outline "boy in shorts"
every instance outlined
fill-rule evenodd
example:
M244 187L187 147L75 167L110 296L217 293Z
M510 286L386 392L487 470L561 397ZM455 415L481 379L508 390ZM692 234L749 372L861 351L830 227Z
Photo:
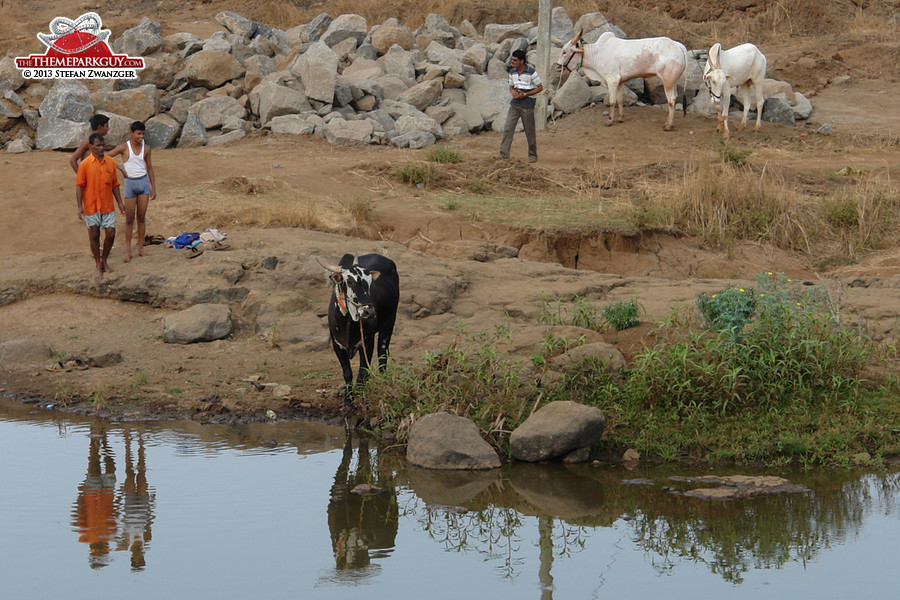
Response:
M107 154L110 158L122 153L125 178L124 196L126 221L125 230L126 253L123 262L131 261L131 241L134 221L137 217L137 252L139 256L144 256L143 250L146 226L145 217L149 202L156 198L155 177L151 161L151 148L144 143L145 125L140 121L134 121L131 126L131 137L129 141L119 145Z
M104 137L94 132L89 138L90 155L81 162L77 170L76 185L76 200L79 220L83 220L87 224L92 255L96 263L95 279L99 280L105 272L112 272L107 260L115 239L116 229L115 206L113 198L124 215L125 207L120 193L114 160L104 155ZM102 249L100 243L100 229L104 230L104 237Z

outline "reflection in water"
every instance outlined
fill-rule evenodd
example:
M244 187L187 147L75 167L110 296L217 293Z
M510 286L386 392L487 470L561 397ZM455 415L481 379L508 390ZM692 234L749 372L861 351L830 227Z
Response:
M146 566L144 554L151 538L151 525L153 521L155 502L155 490L147 484L144 438L141 432L137 432L137 455L136 460L132 449L133 443L131 432L127 429L124 433L125 449L125 468L126 478L119 490L118 506L121 517L121 527L118 549L130 552L132 569L141 570Z
M110 544L114 539L117 531L115 497L115 460L107 438L106 424L99 420L91 424L87 476L78 489L78 495L73 511L73 526L79 535L79 541L89 545L89 563L92 568L100 568L110 563Z
M370 451L368 439L364 437L359 440L355 465L353 463L353 437L348 435L342 453L342 458L334 477L327 513L336 567L339 572L369 567L372 558L387 558L393 550L398 529L398 509L393 480L393 473L384 467L377 452ZM353 493L352 489L361 484L370 484L382 489L382 493L370 494ZM347 579L354 579L351 574Z
M89 563L92 568L100 568L112 563L110 552L114 544L117 551L130 551L132 569L139 570L145 566L144 554L150 538L150 528L152 523L155 492L147 484L144 446L142 437L138 434L138 448L136 465L132 448L131 432L125 431L125 481L116 492L116 471L115 458L108 437L108 424L101 420L95 420L90 425L88 466L86 478L78 488L78 496L72 509L72 527L79 535L79 541L89 545Z

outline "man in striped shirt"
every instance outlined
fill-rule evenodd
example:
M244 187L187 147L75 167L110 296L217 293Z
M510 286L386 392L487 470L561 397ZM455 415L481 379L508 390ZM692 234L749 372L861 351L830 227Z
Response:
M534 117L534 110L536 102L534 96L543 90L542 82L538 73L532 66L526 64L526 54L524 50L517 50L512 53L511 66L509 73L509 87L512 98L507 115L500 151L500 157L508 160L515 130L519 119L521 118L525 132L528 145L528 162L537 162L536 131Z

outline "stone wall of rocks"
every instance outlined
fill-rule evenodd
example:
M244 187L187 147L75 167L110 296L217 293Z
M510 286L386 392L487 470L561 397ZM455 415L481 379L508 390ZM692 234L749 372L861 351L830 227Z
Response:
M488 24L480 34L468 20L455 27L439 15L429 15L422 27L412 30L393 18L372 27L360 15L346 14L333 18L324 12L310 22L285 31L254 22L230 11L214 17L223 29L205 40L188 33L165 34L160 25L146 18L113 41L114 52L144 56L146 65L138 79L105 81L25 81L10 56L0 59L0 143L9 152L25 152L31 149L72 149L89 134L88 119L95 111L111 116L110 144L123 140L132 120L146 121L149 145L159 148L225 144L262 129L285 135L318 135L333 143L352 142L419 148L447 137L501 129L509 99L506 83L508 58L515 49L527 50L529 63L536 63L536 23ZM575 72L561 87L556 80L547 82L554 118L606 99L606 87ZM785 82L767 81L764 119L787 123L808 117L813 107ZM557 50L582 26L589 43L608 30L623 38L626 34L599 13L586 14L573 23L563 7L554 8L550 35ZM692 112L714 114L701 74L707 50L694 50L684 79L685 97ZM660 81L629 81L626 103L665 104Z

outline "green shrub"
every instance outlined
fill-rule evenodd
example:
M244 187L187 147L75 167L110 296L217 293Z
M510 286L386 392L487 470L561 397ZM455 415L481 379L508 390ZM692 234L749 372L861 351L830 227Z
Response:
M439 145L430 146L426 153L427 160L439 163L458 163L462 161L462 156L458 151Z
M729 287L710 296L703 292L697 297L696 304L704 320L709 327L717 331L726 331L736 335L740 332L749 321L756 308L755 292L751 289Z
M740 149L734 147L727 143L723 143L720 149L720 155L725 162L739 167L744 166L747 162L747 160L752 153L752 150Z
M641 309L635 298L626 302L620 302L607 305L602 308L601 313L605 321L611 326L618 331L640 326L642 322L637 318Z
M420 163L406 163L395 170L396 175L402 182L412 184L419 184L426 185L437 178L437 172L433 166Z

